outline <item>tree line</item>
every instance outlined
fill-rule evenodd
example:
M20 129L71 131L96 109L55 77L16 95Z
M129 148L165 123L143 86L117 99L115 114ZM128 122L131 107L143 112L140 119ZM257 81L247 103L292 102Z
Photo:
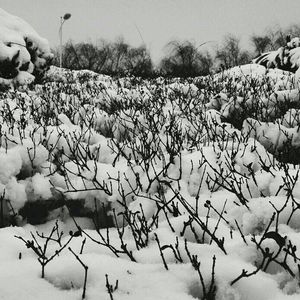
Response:
M239 38L231 34L226 35L221 43L214 46L214 51L203 51L202 47L205 43L198 45L191 41L179 41L175 40L168 43L165 48L167 53L161 60L158 65L154 66L149 50L144 44L138 47L133 47L120 38L113 42L102 40L96 44L89 42L74 43L70 41L63 46L63 67L76 70L87 69L100 73L115 76L133 75L145 78L159 76L182 77L191 77L207 75L224 69L243 64L248 63L255 57L264 52L275 50L286 44L286 36L288 35L300 37L300 25L292 25L284 29L278 26L274 28L268 29L262 34L253 34L250 38L252 49L242 49ZM59 65L59 49L53 51L55 55L54 61L54 65Z

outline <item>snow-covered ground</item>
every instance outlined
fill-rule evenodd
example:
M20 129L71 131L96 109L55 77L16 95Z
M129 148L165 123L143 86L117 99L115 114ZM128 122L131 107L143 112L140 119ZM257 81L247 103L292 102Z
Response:
M0 224L5 228L0 229L0 299L81 299L84 295L86 299L278 299L282 300L299 299L300 184L299 177L299 93L294 74L277 70L267 70L262 66L252 64L235 68L213 77L202 77L190 81L158 79L149 81L136 78L115 79L85 71L72 72L51 67L44 84L20 91L12 89L0 95L1 146L0 151Z

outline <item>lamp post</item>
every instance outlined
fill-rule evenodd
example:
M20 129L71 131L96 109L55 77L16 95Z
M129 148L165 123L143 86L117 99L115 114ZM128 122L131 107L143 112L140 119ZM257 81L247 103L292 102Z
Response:
M70 19L71 15L70 13L66 13L65 15L60 17L60 26L59 30L60 44L60 69L62 66L62 29L63 25L66 20Z

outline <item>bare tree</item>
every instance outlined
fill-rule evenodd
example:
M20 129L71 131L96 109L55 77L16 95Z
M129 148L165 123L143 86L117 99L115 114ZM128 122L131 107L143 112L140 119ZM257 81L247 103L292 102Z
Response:
M170 75L180 77L190 77L202 75L206 75L209 73L212 66L212 60L211 56L207 53L203 54L199 52L195 44L189 41L182 42L176 41L171 41L166 46L169 52L168 56L162 59L161 64L161 69L166 75Z
M111 43L101 39L97 44L89 43L91 42L79 43L74 43L70 41L64 46L63 55L63 67L76 70L87 69L98 73L102 73L110 75L119 75L132 74L137 76L146 77L151 76L153 71L153 66L149 52L144 45L136 48L132 47L121 38L116 41L117 42ZM59 65L59 50L53 50L55 57L53 64L57 66Z
M149 53L144 45L143 46L135 48L130 48L127 54L126 67L126 68L131 74L144 77L148 77L152 75L153 71L153 64Z
M119 73L123 73L125 69L125 63L126 59L130 46L126 43L125 42L123 38L119 38L112 46L111 49L112 53L111 58L111 68L112 72L117 74Z
M271 40L269 36L265 35L252 35L251 37L251 41L254 47L255 47L255 51L256 55L259 55L265 52L270 50L271 44Z
M250 53L247 51L242 50L240 46L240 40L236 37L233 35L227 35L224 39L222 46L217 49L216 54L216 58L219 60L220 64L227 68L247 63L250 61Z

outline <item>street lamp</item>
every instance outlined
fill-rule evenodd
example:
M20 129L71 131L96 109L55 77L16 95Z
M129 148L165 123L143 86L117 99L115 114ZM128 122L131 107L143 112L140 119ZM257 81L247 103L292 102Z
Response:
M71 15L70 13L66 13L65 15L60 17L60 26L59 30L60 44L60 69L62 66L62 27L65 21L69 19L70 19Z

